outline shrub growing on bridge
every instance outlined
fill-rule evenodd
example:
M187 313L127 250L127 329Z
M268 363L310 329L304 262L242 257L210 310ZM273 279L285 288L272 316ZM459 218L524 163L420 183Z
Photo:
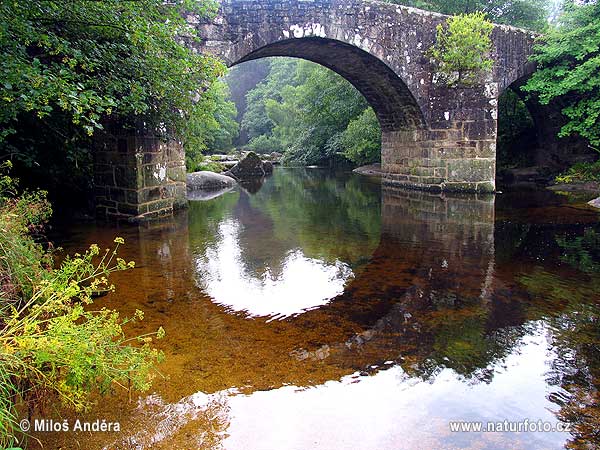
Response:
M490 36L494 25L486 19L484 14L480 12L473 13L455 16L448 19L446 26L440 24L437 28L437 40L433 47L428 52L436 64L442 81L451 86L471 86L479 84L486 72L492 70L493 62L489 55L492 48Z

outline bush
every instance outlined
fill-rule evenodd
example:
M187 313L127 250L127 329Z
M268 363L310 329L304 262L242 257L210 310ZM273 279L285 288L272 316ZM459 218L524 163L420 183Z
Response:
M18 443L17 407L26 409L30 413L49 399L59 399L63 405L80 410L90 406L89 393L98 390L103 393L116 386L145 390L150 387L154 364L162 358L161 353L149 346L153 336L162 337L164 331L127 339L122 328L129 323L143 318L143 313L138 310L133 318L120 318L118 312L102 307L91 308L95 294L115 291L108 279L111 273L133 268L135 263L125 261L117 256L118 246L124 243L123 238L115 238L115 249L102 251L94 244L85 253L67 257L59 268L53 268L53 255L34 240L32 233L38 233L52 211L43 193L27 193L14 197L16 182L4 174L0 179L0 449Z
M593 163L582 162L574 165L566 171L556 177L555 180L558 183L570 183L579 182L600 181L600 160Z
M368 164L380 161L381 155L381 132L378 120L372 108L367 108L357 119L351 120L347 128L342 135L342 145L344 149L344 155L350 160L358 165Z
M490 36L493 29L493 24L487 20L482 12L469 13L451 17L447 21L447 26L440 24L437 28L437 41L428 53L437 65L440 74L443 81L450 86L471 86L479 84L483 73L491 70L493 66L493 60L489 57L492 47Z
M198 162L194 164L189 168L189 172L208 171L219 173L223 172L225 170L225 166L219 162L209 159L205 159L205 160Z
M259 154L269 154L273 152L283 152L283 143L277 137L273 136L263 135L259 135L259 136L252 138L246 146L247 150L253 151Z

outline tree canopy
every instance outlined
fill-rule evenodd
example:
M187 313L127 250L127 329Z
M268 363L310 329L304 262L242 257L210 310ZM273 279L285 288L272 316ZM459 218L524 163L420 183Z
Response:
M173 135L201 148L208 146L215 132L197 134L198 129L210 128L215 111L215 91L209 87L225 70L224 65L213 57L194 53L180 38L197 39L196 31L191 29L182 14L183 10L203 16L214 14L217 4L212 0L177 0L166 2L162 0L106 0L100 1L8 0L0 2L0 157L14 160L16 173L28 171L29 179L35 178L41 186L52 191L64 188L74 191L91 189L91 145L89 136L112 122L122 126L142 126L165 135Z
M493 66L493 61L490 57L492 46L490 36L493 29L493 24L485 19L485 15L480 12L462 14L448 18L446 25L437 25L437 36L436 43L428 52L437 65L439 75L443 76L444 82L451 86L477 84L482 78L482 74L490 70Z
M536 96L543 105L554 101L561 106L567 121L560 134L562 136L577 134L589 140L591 146L600 151L600 4L596 3L579 4L569 3L559 22L559 26L551 30L541 38L532 58L538 64L538 69L529 80L524 90Z
M286 58L272 59L270 72L265 80L247 94L247 108L242 124L251 139L249 147L258 152L284 151L289 162L303 165L320 164L330 160L338 153L342 153L355 163L372 162L379 159L380 139L379 124L373 112L367 112L368 104L362 95L347 81L332 71L314 63Z
M492 22L530 29L537 31L541 31L547 28L548 24L549 6L547 0L515 0L511 1L499 0L390 0L394 3L410 6L451 15L468 14L476 12L484 13Z

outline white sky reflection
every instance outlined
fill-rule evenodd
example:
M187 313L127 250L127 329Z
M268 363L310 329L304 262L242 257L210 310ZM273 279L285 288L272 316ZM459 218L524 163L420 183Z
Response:
M200 285L215 302L227 306L233 310L246 312L252 316L267 316L278 319L301 313L328 303L330 299L342 293L346 282L353 274L351 268L345 263L337 260L333 263L306 257L300 249L291 250L284 255L280 273L274 273L270 267L263 267L258 271L251 271L245 263L243 249L240 244L241 225L233 218L220 223L218 241L207 248L204 254L196 257L196 266Z

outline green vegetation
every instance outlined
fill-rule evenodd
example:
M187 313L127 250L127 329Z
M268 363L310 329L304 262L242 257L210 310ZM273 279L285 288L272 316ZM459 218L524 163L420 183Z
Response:
M437 28L437 41L428 53L437 65L438 73L442 81L450 86L471 86L482 83L484 74L490 71L493 65L490 55L492 44L490 37L494 25L486 19L484 13L475 12L468 14L463 14L448 18L446 26L440 24Z
M229 100L230 96L229 88L225 82L217 79L202 95L202 102L204 109L202 117L198 120L189 124L188 132L184 137L184 145L186 152L186 163L188 171L205 170L212 170L197 168L205 164L204 154L221 153L229 153L233 147L233 140L238 136L239 126L236 120L237 111L234 103Z
M242 120L242 128L246 130L250 139L249 148L260 153L284 152L287 162L300 165L327 164L339 153L357 164L378 161L380 153L380 133L378 121L362 95L347 81L335 73L314 63L285 58L272 59L269 76L247 95L247 109Z
M17 164L15 168L54 190L57 183L65 183L69 189L84 183L83 189L91 189L90 135L110 124L129 127L144 126L151 130L183 139L193 151L214 145L225 145L233 127L227 120L231 110L222 111L222 87L211 87L215 79L224 73L224 66L212 57L194 53L176 37L183 35L192 36L181 11L185 10L203 16L213 14L217 4L211 0L179 0L172 2L157 0L124 1L120 0L89 1L11 0L0 2L0 157L12 159Z
M225 171L225 166L219 162L215 161L211 161L210 159L203 159L187 163L188 172L207 171L218 173Z
M505 24L529 29L537 31L542 31L546 29L548 25L547 19L549 14L548 7L548 2L545 0L516 0L508 2L504 0L391 0L394 3L410 6L451 15L469 14L476 12L484 13L493 23Z
M600 161L592 163L581 162L574 165L566 171L555 178L556 183L570 183L579 182L600 181Z
M579 135L587 139L592 147L600 152L600 3L581 4L567 3L565 12L560 19L560 26L552 29L540 39L532 58L538 65L538 69L529 80L524 88L525 91L535 95L542 104L556 103L562 107L562 111L567 120L559 136Z
M117 386L142 390L149 389L154 365L162 357L161 353L151 347L152 335L127 338L122 327L144 317L140 310L131 318L120 318L116 311L94 305L93 296L115 290L107 279L112 272L134 268L134 263L125 261L117 256L117 248L124 243L122 238L115 238L115 249L102 251L94 244L84 253L65 258L59 267L53 268L53 255L34 240L33 235L39 232L52 212L43 192L16 194L16 182L5 174L0 177L0 447L4 448L21 443L17 425L19 413L30 413L49 399L58 398L67 408L84 409L90 405L89 394L95 391L104 393ZM156 335L159 339L165 333L160 328Z

